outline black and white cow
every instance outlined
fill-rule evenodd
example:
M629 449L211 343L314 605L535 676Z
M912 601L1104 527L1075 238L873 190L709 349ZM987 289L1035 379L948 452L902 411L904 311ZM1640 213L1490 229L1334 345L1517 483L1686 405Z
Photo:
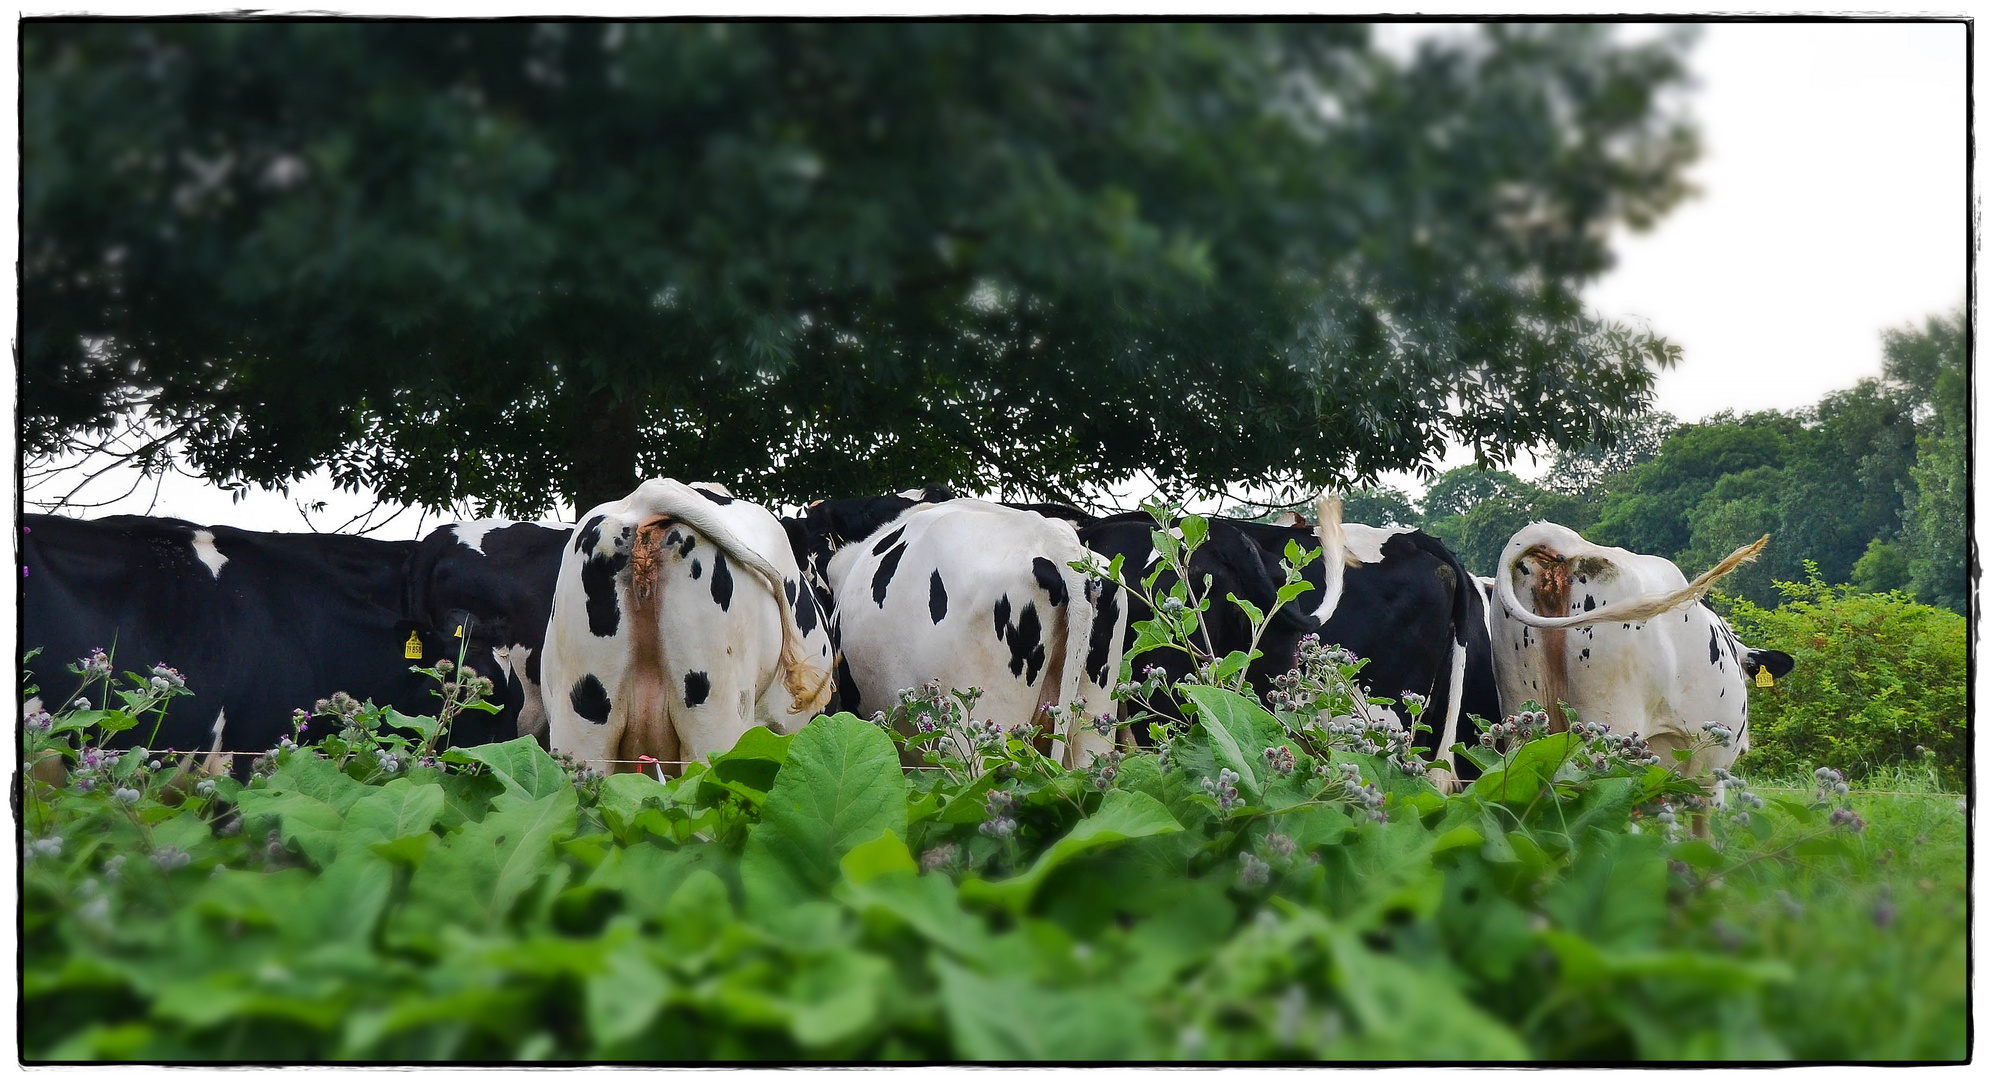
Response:
M112 745L131 746L142 740L182 750L262 751L292 731L291 712L340 691L411 714L434 714L433 682L409 669L454 653L456 624L424 625L402 613L404 570L415 545L346 535L262 533L164 518L117 516L92 521L28 513L23 518L22 649L42 649L27 665L45 702L67 701L80 680L65 667L95 647L111 652L118 672L164 663L180 670L194 696L172 702L156 738L148 728L118 734ZM480 713L471 713L458 735L462 742L495 735L475 730ZM407 658L411 634L422 658Z
M552 748L592 762L628 761L646 755L666 762L698 759L729 749L753 725L789 733L816 716L832 695L833 648L825 620L804 582L783 526L764 507L730 497L721 486L648 480L627 498L592 508L565 547L541 661Z
M855 710L884 708L896 702L896 691L938 680L944 690L981 689L974 716L1011 730L1027 724L1049 729L1051 755L1079 767L1113 743L1081 720L1079 702L1092 714L1108 711L1122 648L1125 612L1116 587L1105 586L1067 565L1088 555L1070 521L972 499L914 503L871 535L842 546L830 561L827 576L838 605L844 663L843 706ZM1044 723L1047 705L1059 709L1056 724Z
M540 690L543 644L562 556L574 529L493 519L449 523L430 532L416 547L408 569L405 609L409 616L430 627L469 625L471 637L495 643L472 664L507 685L507 710L497 718L499 728L546 741L546 711Z
M1582 721L1607 723L1616 733L1639 733L1665 764L1673 763L1671 751L1695 748L1685 774L1698 775L1730 766L1748 747L1748 683L1763 669L1772 679L1788 674L1795 661L1785 652L1747 648L1702 598L1714 582L1759 553L1769 537L1738 550L1691 583L1669 559L1591 543L1572 530L1549 522L1536 522L1517 532L1504 550L1494 581L1496 616L1490 621L1501 699L1510 711L1533 699L1546 706L1554 730L1567 726L1557 703L1567 703ZM1724 747L1708 739L1705 723L1725 725L1734 736Z

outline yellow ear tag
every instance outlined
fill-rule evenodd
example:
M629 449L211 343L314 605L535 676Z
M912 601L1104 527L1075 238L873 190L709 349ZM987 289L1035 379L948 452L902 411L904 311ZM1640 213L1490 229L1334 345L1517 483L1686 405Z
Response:
M1759 687L1774 687L1774 678L1766 667L1760 667L1755 676L1755 684Z
M463 636L463 627L459 624L454 631L454 636L460 638Z
M416 631L412 631L404 647L404 657L410 659L421 659L423 655L422 645Z

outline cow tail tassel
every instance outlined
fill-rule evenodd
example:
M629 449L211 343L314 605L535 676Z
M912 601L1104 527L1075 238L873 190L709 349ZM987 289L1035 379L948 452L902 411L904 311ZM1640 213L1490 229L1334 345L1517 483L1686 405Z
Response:
M1339 496L1323 492L1316 504L1317 525L1316 529L1321 545L1321 558L1325 584L1322 600L1312 617L1323 625L1332 617L1342 596L1346 569L1359 563L1348 550L1342 528L1342 504Z

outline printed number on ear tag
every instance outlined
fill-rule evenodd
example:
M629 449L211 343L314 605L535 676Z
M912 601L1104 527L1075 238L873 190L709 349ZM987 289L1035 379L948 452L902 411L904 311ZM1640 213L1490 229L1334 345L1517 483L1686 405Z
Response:
M1774 687L1774 678L1767 668L1759 668L1755 676L1755 684L1759 687Z
M423 648L417 632L412 631L404 647L404 657L410 659L421 659L423 655Z

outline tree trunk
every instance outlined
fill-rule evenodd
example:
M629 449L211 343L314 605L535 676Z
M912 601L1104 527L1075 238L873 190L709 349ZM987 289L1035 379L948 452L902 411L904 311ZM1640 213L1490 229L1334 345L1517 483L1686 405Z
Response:
M618 398L612 390L596 390L583 395L571 445L567 492L578 517L597 505L627 497L638 485L636 466L638 403Z

